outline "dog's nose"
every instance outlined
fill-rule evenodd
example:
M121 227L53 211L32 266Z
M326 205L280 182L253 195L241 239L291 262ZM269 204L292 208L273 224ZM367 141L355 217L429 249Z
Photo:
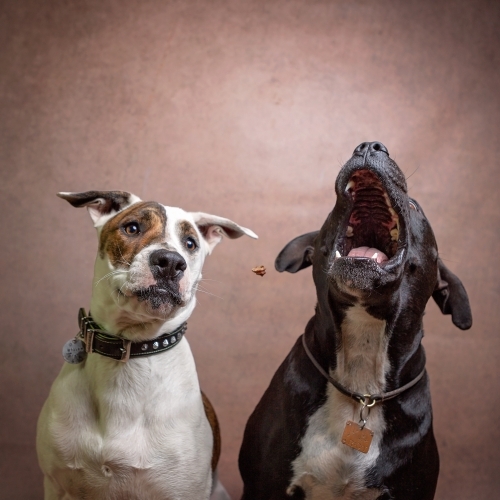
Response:
M186 261L179 253L162 249L154 251L150 254L149 261L154 276L156 272L165 278L175 278L180 279L180 278L187 267Z
M387 148L380 142L376 141L374 142L363 142L355 149L353 154L356 155L362 156L368 153L382 152L389 155Z

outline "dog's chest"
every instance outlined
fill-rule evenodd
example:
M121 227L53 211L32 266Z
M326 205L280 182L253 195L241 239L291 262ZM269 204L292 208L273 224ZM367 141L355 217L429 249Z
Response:
M294 486L300 486L304 491L308 500L360 499L367 500L378 497L380 491L366 488L366 474L375 463L379 455L379 445L385 425L382 408L378 407L372 408L366 425L374 434L369 451L365 454L351 448L341 442L343 432L347 421L359 422L361 405L337 391L332 385L328 383L326 402L309 418L306 430L301 442L301 452L292 464L294 475L288 491L292 493ZM360 306L355 306L348 310L347 315L342 324L341 344L337 354L337 367L329 374L348 389L365 394L382 392L385 384L385 375L389 367L387 356L387 339L385 333L385 322L372 317Z
M175 349L164 354L124 367L116 365L122 372L118 375L114 369L103 369L103 359L94 357L90 361L96 361L95 366L85 366L85 373L63 376L53 410L54 423L48 440L55 456L52 462L52 473L72 498L115 498L122 498L126 491L127 498L167 498L190 497L203 498L207 496L211 481L210 462L212 446L212 435L204 411L193 359L186 338Z

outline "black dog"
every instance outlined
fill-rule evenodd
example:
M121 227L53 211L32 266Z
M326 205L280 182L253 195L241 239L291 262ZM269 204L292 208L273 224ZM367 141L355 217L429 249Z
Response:
M439 260L436 242L430 225L418 203L408 197L405 177L381 142L362 143L339 173L336 183L337 203L320 230L300 236L287 244L276 259L276 270L294 273L312 264L318 302L315 314L274 377L247 424L238 463L244 483L243 500L280 499L347 500L372 499L429 500L434 497L439 468L439 458L433 431L429 382L425 369L425 354L421 342L423 336L422 319L427 301L432 296L444 314L451 314L453 323L461 329L471 328L472 320L467 294L460 280Z

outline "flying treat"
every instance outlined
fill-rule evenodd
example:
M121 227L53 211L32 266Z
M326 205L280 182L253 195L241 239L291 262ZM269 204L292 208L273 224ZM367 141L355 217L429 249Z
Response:
M252 272L259 276L263 277L266 273L266 268L262 265L260 266L259 266L252 268Z

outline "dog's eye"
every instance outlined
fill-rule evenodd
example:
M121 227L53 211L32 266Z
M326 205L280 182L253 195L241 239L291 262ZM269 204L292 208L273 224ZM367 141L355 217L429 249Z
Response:
M140 233L139 223L133 222L125 225L123 229L129 235L136 235Z
M410 208L414 210L417 210L417 208L416 204L411 201L409 201Z
M185 247L189 250L194 250L197 246L196 242L191 238L187 238L185 242Z

